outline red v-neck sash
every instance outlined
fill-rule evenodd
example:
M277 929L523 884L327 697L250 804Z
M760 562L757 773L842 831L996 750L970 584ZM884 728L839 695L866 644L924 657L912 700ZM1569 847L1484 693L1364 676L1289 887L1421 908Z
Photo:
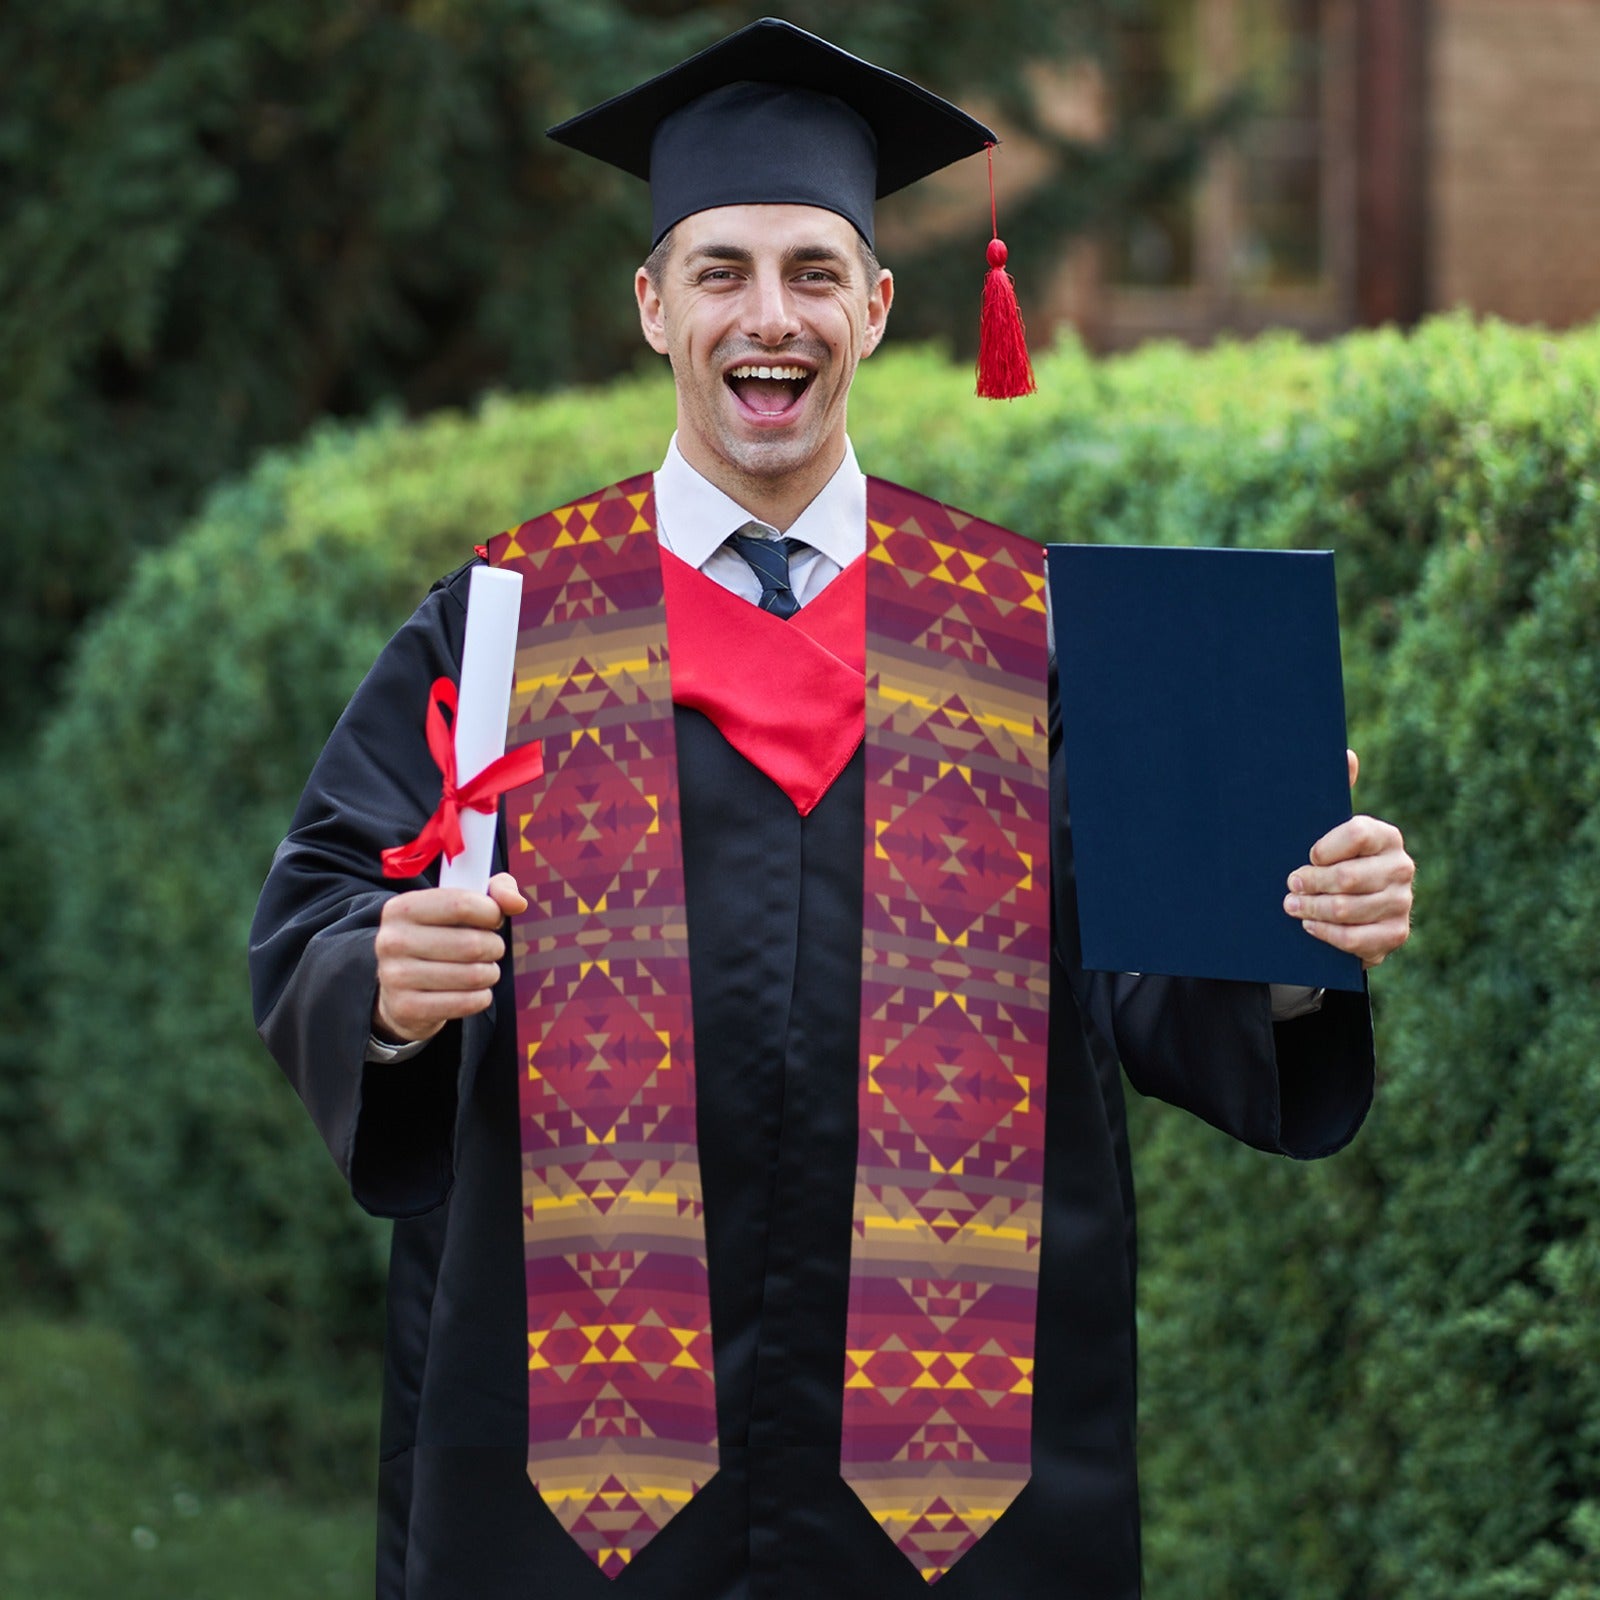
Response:
M862 742L865 718L865 559L857 559L788 621L761 610L663 549L661 558L674 703L704 712L733 747L782 787L802 815L810 814Z

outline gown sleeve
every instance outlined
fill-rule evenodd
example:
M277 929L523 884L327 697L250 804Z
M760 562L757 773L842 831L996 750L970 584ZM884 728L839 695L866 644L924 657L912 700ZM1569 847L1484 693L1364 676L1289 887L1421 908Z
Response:
M1052 660L1050 706L1052 847L1056 955L1068 972L1081 1015L1121 1062L1130 1082L1140 1093L1168 1101L1255 1148L1304 1159L1331 1154L1349 1142L1363 1121L1372 1101L1375 1071L1372 1027L1368 994L1327 990L1318 1011L1280 1024L1273 1022L1268 984L1087 971L1082 968L1066 779L1060 748L1060 721Z
M365 1058L377 985L375 935L383 903L394 893L426 884L383 877L381 850L413 838L437 804L440 777L424 740L429 685L439 676L459 678L468 566L440 582L385 649L350 701L316 763L262 890L250 936L250 967L256 1023L262 1038L294 1086L360 1205L378 1216L419 1216L444 1202L452 1182L455 1119L462 1071L470 1071L492 1032L492 1011L447 1027L417 1054L402 1062L368 1063Z

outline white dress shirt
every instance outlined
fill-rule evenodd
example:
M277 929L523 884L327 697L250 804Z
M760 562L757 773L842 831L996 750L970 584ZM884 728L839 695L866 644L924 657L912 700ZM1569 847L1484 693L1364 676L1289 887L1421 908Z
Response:
M789 565L791 587L798 604L813 598L866 549L866 480L847 439L844 458L830 479L783 534L750 513L690 466L679 451L674 433L662 465L653 478L658 538L662 546L730 591L756 603L761 595L761 582L747 562L726 541L730 534L746 529L767 538L792 537L809 547L792 555Z

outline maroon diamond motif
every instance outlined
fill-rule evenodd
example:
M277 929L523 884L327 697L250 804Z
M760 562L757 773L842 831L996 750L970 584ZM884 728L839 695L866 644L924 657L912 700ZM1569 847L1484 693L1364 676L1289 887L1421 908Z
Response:
M597 1136L603 1139L614 1127L639 1090L654 1072L668 1064L669 1047L609 978L593 967L583 978L531 1058L531 1064L567 1107Z
M1028 869L965 776L953 766L878 835L878 842L928 914L948 938L958 938L1027 876Z
M1024 1090L1000 1056L986 1042L954 999L946 998L878 1064L871 1076L891 1109L914 1132L945 1170L983 1141L1024 1100Z
M593 906L607 893L656 820L656 809L597 742L581 737L563 758L559 769L543 790L534 813L523 829L523 838L587 905Z

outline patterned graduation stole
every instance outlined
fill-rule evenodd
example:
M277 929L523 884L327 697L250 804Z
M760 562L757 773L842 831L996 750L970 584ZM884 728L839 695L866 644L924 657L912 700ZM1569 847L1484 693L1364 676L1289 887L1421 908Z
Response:
M602 1571L613 1577L715 1472L718 1463L707 1270L696 1141L692 1027L675 740L658 549L651 518L651 476L643 475L526 524L490 543L491 562L521 571L525 583L507 743L542 737L547 777L506 797L508 862L532 906L513 926L528 1325L529 1473L544 1501Z
M889 484L868 480L867 776L860 1145L845 1374L843 1473L900 1549L931 1581L983 1534L1027 1480L1042 1169L1049 910L1043 565L1036 545ZM508 743L543 738L547 777L506 797L508 860L532 906L512 929L519 1056L529 1375L529 1473L544 1500L602 1571L614 1577L718 1467L709 1301L695 1122L693 1047L671 684L650 475L642 475L527 523L491 541L490 560L523 573L524 597Z
M937 1580L993 1523L1029 1480L1032 1384L1041 1219L1048 1017L1049 837L1042 552L1031 541L873 479L868 497L866 799L860 1123L846 1353L842 1466L845 1479L926 1579Z

